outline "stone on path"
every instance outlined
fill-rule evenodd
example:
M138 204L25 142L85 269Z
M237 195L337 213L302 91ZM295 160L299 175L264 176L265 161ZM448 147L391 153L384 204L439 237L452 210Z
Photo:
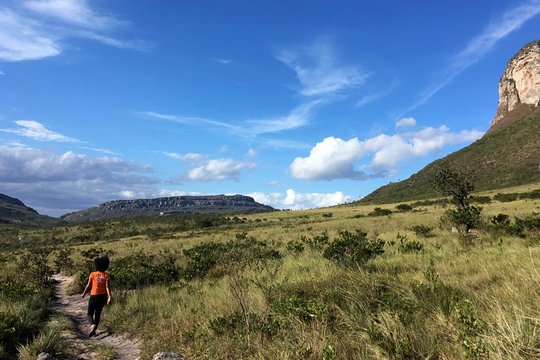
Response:
M158 352L153 356L152 360L183 360L183 356L180 354L172 352Z

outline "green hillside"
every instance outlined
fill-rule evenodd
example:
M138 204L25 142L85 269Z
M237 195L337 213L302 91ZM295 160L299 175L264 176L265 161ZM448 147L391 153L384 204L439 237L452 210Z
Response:
M490 129L484 137L472 144L439 160L433 162L417 173L405 180L383 186L359 201L363 203L380 204L422 199L432 197L437 195L431 186L430 182L437 170L442 167L448 167L453 169L472 173L476 187L478 191L511 187L540 181L540 108L523 105L508 113L498 127Z
M59 220L50 217L41 215L35 210L27 206L19 200L3 194L0 194L0 223L23 223L26 225L37 225L55 222Z

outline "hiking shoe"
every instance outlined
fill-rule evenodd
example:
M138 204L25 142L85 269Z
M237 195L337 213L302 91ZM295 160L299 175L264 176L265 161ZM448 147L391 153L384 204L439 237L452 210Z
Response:
M91 324L89 335L87 336L91 337L95 335L96 333L97 326L94 323L92 326Z

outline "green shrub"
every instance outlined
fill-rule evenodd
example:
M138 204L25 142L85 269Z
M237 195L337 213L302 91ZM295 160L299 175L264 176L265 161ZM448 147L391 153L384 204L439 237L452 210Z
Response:
M425 225L416 225L411 228L411 229L417 236L426 238L431 237L433 236L432 232L433 228Z
M53 271L48 264L48 258L52 251L50 248L40 248L31 250L19 259L19 267L21 270L23 275L29 280L36 283L45 285L49 283L52 275L53 275Z
M400 235L398 232L397 237L398 241L399 239L399 249L398 247L399 252L404 253L418 253L422 251L424 247L423 244L417 241L413 240L408 240L406 236L404 235Z
M68 247L57 250L55 260L54 258L55 270L57 272L64 272L69 274L73 272L75 268L75 264L71 256L72 251Z
M305 249L303 242L294 240L290 240L292 241L287 242L286 248L287 250L296 254L298 254L302 253Z
M331 260L343 266L363 266L371 259L384 253L384 241L379 239L371 240L367 239L367 233L360 230L356 230L355 233L343 230L339 231L339 235L324 251L323 256L327 259Z
M368 216L375 217L381 216L385 216L389 215L393 213L392 210L388 209L384 209L379 207L375 207L374 210L368 213Z
M157 255L152 255L139 252L139 253L122 258L114 260L111 265L110 275L115 287L123 289L133 289L156 284L167 284L178 280L180 276L180 270L175 264L175 258L169 254L164 253Z
M316 250L322 250L329 242L329 237L327 231L325 231L319 235L315 235L313 238L309 238L303 235L300 236L300 241L310 248Z
M266 242L257 240L251 237L247 237L246 233L236 234L236 239L223 243L208 242L183 251L184 255L188 258L188 262L183 272L183 277L189 280L194 278L207 276L210 271L214 271L215 275L221 275L234 269L241 268L253 262L273 260L281 258L281 254L277 250L270 248Z
M408 204L398 204L397 206L396 204L396 209L401 212L408 212L413 210L413 206Z
M531 199L533 200L540 199L540 189L536 190L533 190L535 191L520 194L520 199Z
M501 213L500 213L497 215L493 216L490 220L490 221L494 226L502 228L506 228L511 222L509 215Z
M467 300L463 300L455 306L458 328L458 338L464 350L465 357L469 359L489 359L489 354L483 336L487 326L485 322L478 318L471 302Z
M518 193L498 193L492 198L500 202L511 202L517 200L520 194Z
M471 202L481 204L487 204L492 202L492 198L489 196L472 196L471 198Z

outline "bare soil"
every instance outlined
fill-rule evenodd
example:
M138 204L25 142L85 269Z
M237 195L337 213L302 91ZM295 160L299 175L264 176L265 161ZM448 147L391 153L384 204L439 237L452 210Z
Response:
M140 348L139 340L122 335L114 334L100 325L95 336L90 338L88 334L90 327L87 321L86 314L88 301L88 297L83 299L80 294L72 295L68 295L67 291L74 278L61 274L57 274L52 277L56 282L55 286L57 299L54 309L61 314L67 317L72 321L76 334L66 333L65 336L70 348L72 355L68 360L89 360L94 358L92 348L98 344L102 344L113 347L116 351L117 355L116 360L139 360ZM105 309L102 317L107 315Z

